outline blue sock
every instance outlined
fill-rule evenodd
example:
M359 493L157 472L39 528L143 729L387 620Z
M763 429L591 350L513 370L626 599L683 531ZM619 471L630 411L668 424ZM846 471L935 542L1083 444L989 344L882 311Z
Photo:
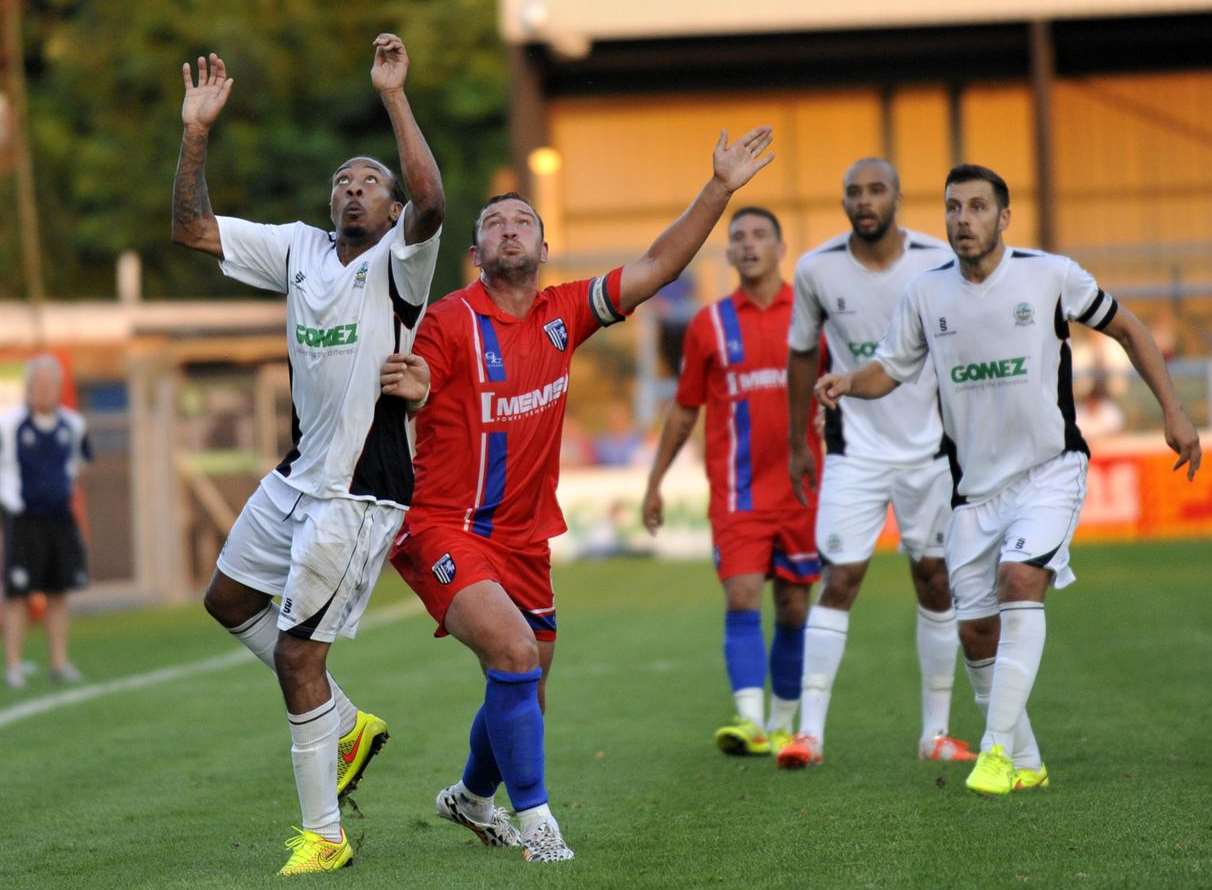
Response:
M501 782L501 774L494 756L486 725L485 710L483 706L478 710L471 726L469 741L469 753L462 779L464 786L474 794L487 798L492 798Z
M725 662L732 690L751 688L765 688L766 657L760 610L726 611L725 621L724 650Z
M541 677L541 668L525 673L514 673L488 669L484 708L484 720L492 751L516 812L546 804L548 797L544 782L544 762L543 719L538 700L538 684Z
M775 696L785 700L799 700L801 692L804 652L805 626L791 627L776 623L770 655L770 668L772 690Z

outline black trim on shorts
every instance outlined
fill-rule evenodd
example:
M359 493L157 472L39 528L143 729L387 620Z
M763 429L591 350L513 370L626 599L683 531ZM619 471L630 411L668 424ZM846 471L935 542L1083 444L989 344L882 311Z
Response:
M1047 565L1060 549L1060 544L1050 551L1044 554L1034 557L1031 559L1022 561L1023 564L1030 565L1038 568L1045 569Z
M350 552L347 564L330 597L320 609L304 621L286 630L287 634L300 639L310 640L319 624L341 588L352 564L356 549ZM363 516L355 535L355 541L359 537L367 519L370 505L366 504L363 512Z

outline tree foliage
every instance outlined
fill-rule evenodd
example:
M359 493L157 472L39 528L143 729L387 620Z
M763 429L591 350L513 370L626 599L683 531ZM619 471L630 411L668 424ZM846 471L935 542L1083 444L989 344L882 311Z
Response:
M114 261L119 252L130 247L143 256L147 298L233 294L245 289L221 277L214 264L169 243L171 185L180 141L181 64L211 50L221 53L235 82L231 100L212 133L207 173L214 211L271 223L298 219L328 227L329 176L337 163L354 154L371 154L398 166L391 127L369 80L373 37L384 30L401 34L412 58L407 87L415 112L442 169L448 202L448 224L434 288L439 294L459 285L467 224L482 199L492 173L506 160L506 71L492 0L390 0L336 4L315 0L251 0L219 2L43 0L26 5L24 35L32 148L48 294L70 298L112 295ZM21 293L19 264L7 261L0 273L0 292ZM5 238L4 255L13 256L15 237Z

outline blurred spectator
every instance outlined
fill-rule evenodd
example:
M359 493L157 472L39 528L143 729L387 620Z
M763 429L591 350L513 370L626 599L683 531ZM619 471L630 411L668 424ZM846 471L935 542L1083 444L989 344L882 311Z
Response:
M63 682L75 682L82 678L67 656L68 620L66 593L87 584L86 557L72 508L73 487L81 463L92 456L82 416L60 404L64 372L55 357L41 354L30 361L26 369L26 404L0 416L0 502L5 512L5 684L14 689L26 685L22 661L26 627L26 602L35 591L46 595L45 627L47 631L51 679Z
M677 377L680 372L683 339L690 321L700 307L694 297L695 287L693 276L688 272L684 273L658 292L652 302L658 319L658 350L665 364L667 376Z
M622 402L612 402L607 409L605 430L594 441L594 450L595 462L600 465L621 467L633 465L638 459L643 442L643 437L633 424L629 409Z
M1088 392L1076 407L1076 421L1084 437L1091 440L1108 437L1122 431L1124 424L1124 415L1111 396L1108 385L1108 375L1103 372L1096 372Z

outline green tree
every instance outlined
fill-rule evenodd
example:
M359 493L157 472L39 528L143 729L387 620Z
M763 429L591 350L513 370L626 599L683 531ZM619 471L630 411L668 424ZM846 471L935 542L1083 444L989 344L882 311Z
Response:
M397 165L390 125L369 82L372 37L384 30L403 36L412 61L408 82L410 99L443 171L449 220L433 289L439 294L459 286L467 229L493 173L506 159L506 68L492 0L404 0L336 5L320 0L251 0L213 3L129 0L119 4L41 0L26 7L25 38L32 143L48 293L65 298L106 296L113 293L113 262L120 251L131 247L143 256L147 297L185 297L252 293L220 275L214 263L169 244L171 185L180 137L181 64L211 50L221 53L236 83L227 109L212 134L208 167L210 192L215 212L272 222L300 219L326 227L330 174L340 160L363 152ZM6 262L0 273L0 292L20 293L20 265ZM0 245L0 256L13 255L15 236Z

